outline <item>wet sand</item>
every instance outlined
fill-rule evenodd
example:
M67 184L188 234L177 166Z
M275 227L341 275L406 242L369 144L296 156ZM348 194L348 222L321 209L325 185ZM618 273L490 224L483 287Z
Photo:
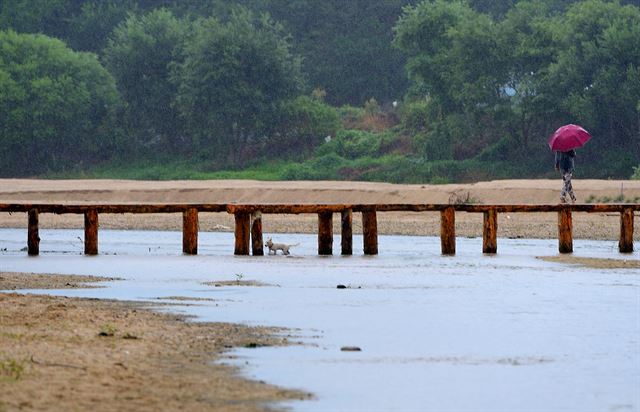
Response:
M219 323L193 323L180 316L154 312L140 303L5 293L0 294L0 411L28 410L156 411L160 410L219 411L256 411L277 409L272 404L277 401L310 398L309 394L279 388L263 383L240 378L237 369L212 362L226 358L225 352L234 347L251 347L285 345L296 339L279 329ZM0 272L0 290L20 288L52 288L81 287L100 278L81 276L38 275Z

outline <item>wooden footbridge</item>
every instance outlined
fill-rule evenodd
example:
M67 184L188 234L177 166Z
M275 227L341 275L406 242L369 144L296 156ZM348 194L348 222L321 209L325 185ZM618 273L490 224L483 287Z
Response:
M456 250L455 218L456 212L483 213L483 253L497 253L497 218L499 213L516 213L549 212L558 214L558 237L560 254L573 252L572 212L603 213L620 213L619 252L624 253L633 253L634 212L640 211L640 204L588 204L524 205L432 204L213 204L41 204L13 203L0 205L0 212L26 212L28 216L27 251L29 255L38 255L40 242L38 224L40 213L84 214L84 253L88 255L98 255L98 238L99 214L120 214L127 213L138 214L183 213L183 253L188 254L197 254L198 240L198 213L203 212L226 212L235 215L235 255L263 255L262 214L318 214L318 255L329 255L333 254L333 214L341 214L341 255L353 254L352 229L353 213L362 213L363 249L365 255L378 255L377 214L387 212L440 212L441 228L441 254L454 255Z

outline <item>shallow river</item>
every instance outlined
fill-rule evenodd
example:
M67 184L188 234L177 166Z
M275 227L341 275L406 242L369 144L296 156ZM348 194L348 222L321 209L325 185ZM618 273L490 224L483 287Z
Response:
M198 320L231 322L292 328L304 345L276 348L237 349L229 361L241 365L246 376L313 393L316 400L288 403L293 410L538 411L640 411L640 269L594 269L542 261L537 256L557 256L557 240L498 239L498 255L482 255L482 239L458 238L455 257L441 257L439 237L380 236L378 256L316 257L317 239L311 235L276 235L274 241L296 243L291 256L233 257L233 233L199 233L199 256L181 256L181 232L100 231L100 256L83 256L82 230L41 230L40 257L30 258L20 250L26 243L26 230L0 229L0 271L10 271L117 276L127 280L107 283L107 288L53 291L28 291L73 296L144 300L175 296L215 299L211 301L180 302L169 310L195 315ZM574 256L639 259L639 253L619 255L616 242L574 240ZM255 280L270 286L206 286L204 282L239 280ZM354 235L354 250L361 250L362 238ZM343 346L359 346L360 352L340 351ZM334 251L339 253L339 236L334 237Z

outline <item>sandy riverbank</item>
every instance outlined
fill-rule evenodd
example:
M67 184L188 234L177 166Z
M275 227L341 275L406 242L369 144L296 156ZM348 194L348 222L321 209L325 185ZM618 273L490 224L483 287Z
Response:
M28 410L145 411L172 410L207 411L266 411L273 402L294 399L307 399L310 395L240 378L235 368L212 362L225 358L225 352L234 347L288 344L290 338L277 329L218 323L189 323L183 317L153 312L138 303L7 293L0 294L0 411ZM83 287L88 282L96 282L100 278L81 276L42 275L0 272L0 290L30 288L42 289Z
M217 181L141 181L119 180L52 180L0 179L0 202L89 203L447 203L465 200L485 204L557 204L560 182L555 180L510 180L448 185L401 185L365 182L270 182L227 180ZM498 222L498 237L557 238L557 216L551 212L530 214L500 214ZM440 230L439 213L399 213L379 213L378 227L380 234L438 235ZM590 199L612 199L621 195L627 199L640 199L640 181L586 180L575 179L574 187L580 203ZM126 215L100 215L101 228L128 229L182 230L181 215ZM575 213L574 218L574 237L578 239L617 239L619 235L619 215L600 213ZM264 233L316 233L318 219L312 215L264 215L263 220ZM233 217L225 213L203 213L200 217L200 229L204 231L232 231L234 223ZM478 214L458 213L456 217L456 231L459 236L480 236L482 232L482 216ZM39 225L44 228L83 228L82 216L42 214ZM0 227L26 227L26 214L0 213ZM360 219L356 216L354 220L354 233L361 233ZM640 239L640 225L635 224L634 238ZM337 217L333 227L339 227Z

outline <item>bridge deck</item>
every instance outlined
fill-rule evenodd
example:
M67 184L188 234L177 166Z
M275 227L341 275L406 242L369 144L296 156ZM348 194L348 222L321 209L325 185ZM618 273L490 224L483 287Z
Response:
M183 253L188 254L197 254L198 212L226 212L235 215L235 255L263 255L263 248L261 214L318 214L318 254L331 256L333 249L333 213L341 213L342 255L352 255L352 213L362 213L363 229L363 250L365 254L374 255L378 253L377 212L441 212L441 246L443 254L455 254L455 212L484 213L483 238L483 253L497 253L497 214L502 213L554 212L558 214L558 237L560 254L573 252L572 229L572 212L601 213L620 213L620 230L619 251L624 254L633 252L634 213L640 211L640 204L493 204L270 204L246 204L224 203L195 204L185 203L147 204L125 204L81 203L68 204L54 203L0 203L0 212L28 212L28 224L27 245L29 255L39 255L38 217L40 213L67 214L85 214L85 254L98 254L98 214L147 213L183 213Z

